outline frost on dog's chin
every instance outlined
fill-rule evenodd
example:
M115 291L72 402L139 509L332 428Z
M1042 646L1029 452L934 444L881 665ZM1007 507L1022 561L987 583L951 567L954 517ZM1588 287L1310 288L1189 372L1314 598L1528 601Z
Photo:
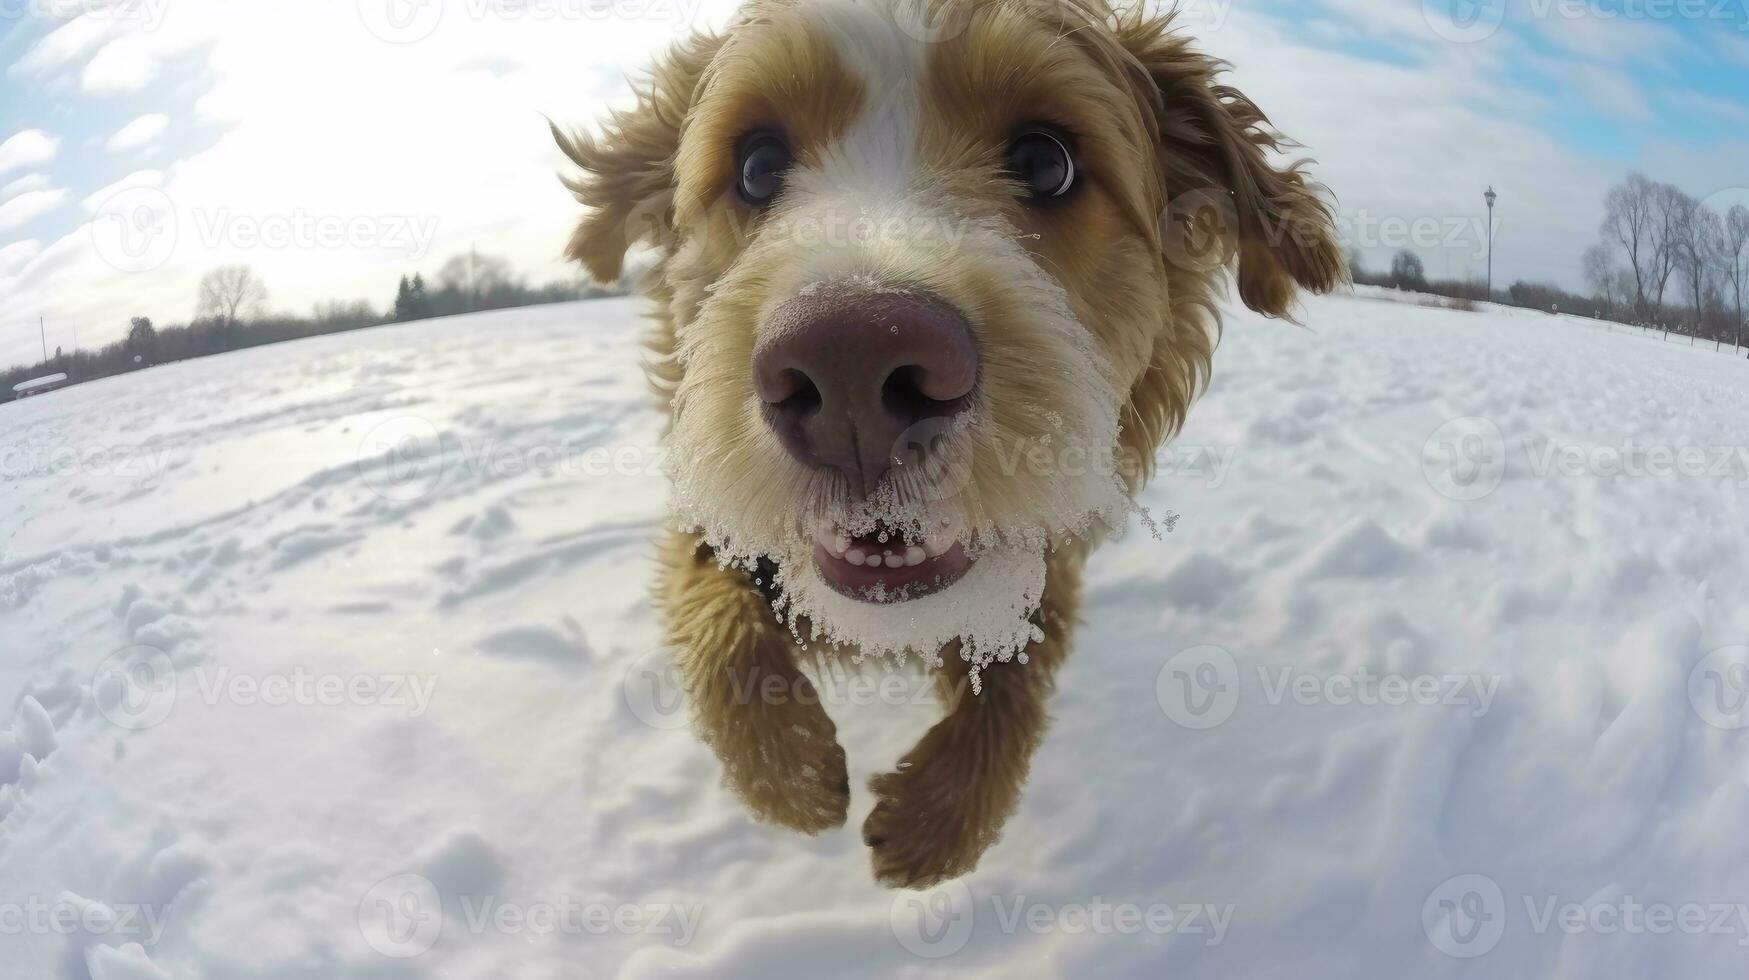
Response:
M980 670L993 663L1026 662L1025 647L1044 638L1034 619L1041 605L1046 576L1045 553L1027 548L1010 548L983 554L956 583L940 592L903 602L875 603L847 597L830 588L813 561L785 562L778 576L780 591L774 610L802 643L852 649L857 662L868 656L887 658L901 665L914 653L930 665L939 665L942 648L957 640L960 644L960 656L969 663L973 693L981 692Z

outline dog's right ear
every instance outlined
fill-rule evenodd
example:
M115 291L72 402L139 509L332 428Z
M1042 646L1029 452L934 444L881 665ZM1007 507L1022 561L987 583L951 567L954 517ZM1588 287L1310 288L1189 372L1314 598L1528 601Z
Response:
M588 210L571 237L565 255L581 264L597 280L606 284L619 278L627 250L634 244L651 240L661 247L669 243L672 233L671 197L675 185L674 164L682 128L703 74L724 39L720 35L698 34L674 45L651 69L648 87L638 92L635 107L611 112L600 134L567 133L552 125L554 140L581 172L561 181Z
M1166 199L1193 207L1205 202L1219 202L1235 222L1239 296L1247 306L1270 317L1289 317L1299 288L1319 293L1330 292L1349 275L1329 204L1297 163L1281 163L1272 157L1289 144L1248 97L1220 80L1227 64L1196 51L1189 37L1174 29L1173 15L1149 15L1144 4L1135 6L1118 22L1118 37L1140 75L1141 100L1153 116L1167 172Z

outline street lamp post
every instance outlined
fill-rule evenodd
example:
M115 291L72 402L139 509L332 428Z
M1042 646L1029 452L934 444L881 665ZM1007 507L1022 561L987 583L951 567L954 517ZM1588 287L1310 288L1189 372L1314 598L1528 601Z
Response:
M1493 211L1498 196L1490 185L1484 195L1488 211L1487 248L1487 277L1488 301L1492 301L1492 247Z

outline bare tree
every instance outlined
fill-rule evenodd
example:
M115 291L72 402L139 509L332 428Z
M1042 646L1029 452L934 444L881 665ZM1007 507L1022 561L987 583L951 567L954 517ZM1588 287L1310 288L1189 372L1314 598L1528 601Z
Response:
M1611 189L1606 198L1606 217L1601 230L1604 239L1621 250L1626 257L1634 285L1633 302L1634 312L1644 323L1648 313L1647 304L1651 281L1659 264L1661 217L1657 205L1658 185L1642 174L1632 172L1623 183Z
M265 287L247 265L237 265L218 268L206 274L200 282L196 319L214 319L225 327L236 327L241 323L243 315L256 315L265 305L268 293Z
M1665 340L1669 332L1669 317L1664 312L1664 297L1670 279L1680 266L1684 252L1683 242L1698 205L1696 200L1672 184L1659 184L1654 187L1652 200L1654 217L1651 287L1655 290L1654 303L1663 322Z
M1723 224L1715 213L1686 195L1678 199L1673 198L1670 203L1673 222L1671 229L1671 248L1675 271L1680 273L1680 282L1686 288L1694 319L1691 336L1698 336L1702 329L1705 310L1705 294L1709 278L1716 268L1717 253L1723 250Z
M1739 204L1731 207L1723 219L1720 260L1725 281L1731 287L1735 302L1735 334L1734 347L1741 347L1744 324L1744 291L1749 282L1749 207Z
M1600 242L1588 248L1582 258L1583 273L1588 284L1592 288L1594 297L1601 303L1605 317L1614 318L1616 300L1615 289L1619 276L1615 263L1614 251L1608 242Z

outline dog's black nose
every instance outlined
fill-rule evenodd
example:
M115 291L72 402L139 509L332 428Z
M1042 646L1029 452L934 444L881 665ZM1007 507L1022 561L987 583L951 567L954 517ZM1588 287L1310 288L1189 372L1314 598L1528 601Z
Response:
M834 468L846 475L856 493L868 495L906 447L899 445L902 434L926 419L951 417L966 409L978 375L979 357L966 319L952 307L928 294L828 288L787 300L772 315L754 351L753 363L756 391L764 403L766 419L792 456L811 465Z

